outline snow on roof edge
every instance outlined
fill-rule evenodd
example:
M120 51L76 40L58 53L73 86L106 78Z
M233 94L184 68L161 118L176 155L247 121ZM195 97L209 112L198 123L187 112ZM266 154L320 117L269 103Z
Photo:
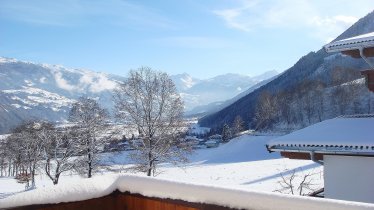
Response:
M317 123L283 136L270 140L267 145L268 150L277 149L289 149L301 152L306 151L304 149L325 152L341 151L348 153L370 153L374 154L374 137L371 135L374 124L374 114L367 114L365 115L352 115L342 116L327 120Z
M325 51L329 53L334 52L338 52L342 51L358 49L362 47L366 48L367 47L373 47L374 45L374 32L369 32L371 33L362 34L357 36L344 39L329 43L324 46Z
M0 200L0 208L7 208L31 205L36 204L49 204L84 200L101 197L108 195L117 189L123 192L138 193L150 197L178 199L190 202L212 204L234 208L243 209L258 209L265 210L269 209L290 210L298 209L311 210L319 209L342 210L347 210L354 209L358 210L369 209L374 209L374 204L327 199L287 195L276 193L269 193L252 191L248 191L203 185L198 185L140 176L128 175L124 175L116 178L108 183L109 179L103 180L102 176L84 180L80 180L78 185L71 186L69 183L62 186L54 186L21 193Z

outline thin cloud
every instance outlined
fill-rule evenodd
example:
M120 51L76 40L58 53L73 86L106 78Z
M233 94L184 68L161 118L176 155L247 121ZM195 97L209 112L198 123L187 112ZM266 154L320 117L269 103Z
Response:
M307 29L310 33L310 35L324 41L336 36L358 20L358 17L365 15L374 7L374 2L367 0L359 0L361 6L357 10L357 2L345 1L339 1L340 4L332 4L330 6L328 1L313 1L301 0L297 1L285 0L274 0L264 1L249 0L245 1L240 1L238 7L215 10L212 13L222 19L227 27L241 31L248 32L265 28L286 28ZM355 15L347 15L344 8L353 8Z
M11 0L3 0L0 6L0 17L28 23L31 24L57 26L78 26L97 23L115 25L119 25L157 27L173 27L173 21L154 11L141 5L119 0L97 1L99 0L83 0L79 1L73 0L56 1L42 0L36 0L32 1L26 0L15 1Z
M337 35L355 23L358 19L357 17L340 15L336 15L338 16L326 17L322 17L316 16L310 19L308 24L312 25L321 30L314 31L313 36L322 40L326 43L330 42L334 39L335 39Z
M220 10L214 10L213 13L222 18L228 27L246 31L256 30L260 27L277 27L292 26L296 23L301 23L301 20L296 17L307 15L312 13L310 3L307 1L299 0L301 1L277 0L270 1L243 1L239 7Z

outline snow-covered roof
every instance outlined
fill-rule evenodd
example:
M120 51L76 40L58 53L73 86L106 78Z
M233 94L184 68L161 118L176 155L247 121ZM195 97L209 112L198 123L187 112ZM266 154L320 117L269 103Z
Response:
M362 48L374 47L374 31L370 33L364 34L357 36L341 40L336 41L328 44L324 46L325 49L327 53L336 52L351 50Z
M369 155L374 156L374 137L373 133L374 123L374 115L355 115L351 116L340 117L324 121L286 135L274 139L268 142L267 148L271 151L287 151L302 152L315 151L316 153L335 154Z
M183 200L188 202L212 204L240 209L254 209L268 210L272 209L285 210L297 210L301 209L308 210L322 209L337 210L354 210L374 209L374 204L328 199L323 199L308 197L288 195L276 193L268 193L251 191L247 191L202 185L197 185L138 176L125 175L118 177L106 178L102 176L85 180L74 183L70 183L23 192L0 200L0 208L10 208L20 206L25 206L35 204L48 204L78 201L101 197L108 195L117 189L122 192L138 193L144 196L151 197Z

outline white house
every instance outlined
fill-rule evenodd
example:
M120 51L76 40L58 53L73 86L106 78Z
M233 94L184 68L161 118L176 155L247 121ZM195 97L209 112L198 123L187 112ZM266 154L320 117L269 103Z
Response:
M355 201L374 203L374 135L373 131L374 127L374 115L358 115L356 116L350 116L340 117L324 121L294 132L290 134L274 139L268 143L267 147L270 152L281 152L282 156L294 159L309 159L324 166L324 196L328 198Z

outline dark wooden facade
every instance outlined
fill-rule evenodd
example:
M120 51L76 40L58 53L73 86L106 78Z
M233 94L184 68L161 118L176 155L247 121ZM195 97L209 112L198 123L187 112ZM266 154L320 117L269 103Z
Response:
M291 159L298 159L307 160L311 160L310 154L309 153L293 152L280 152L281 154L281 156ZM318 160L323 160L323 155L319 153L316 153L315 155L315 159Z
M116 191L108 195L103 197L97 198L81 201L62 203L55 204L51 204L35 205L12 208L15 210L73 210L77 209L82 210L103 210L107 209L114 210L233 210L235 209L209 204L195 203L179 200L167 199L163 199L143 196L139 194L124 193Z
M370 91L374 92L374 70L366 70L361 72L365 77L367 86ZM342 54L348 55L354 58L361 58L360 52L358 49L354 49L352 50L342 51ZM368 48L364 48L362 52L365 57L374 57L374 47L366 47Z
M369 70L361 71L361 74L365 76L366 84L369 90L373 92L374 92L374 69Z
M354 49L352 50L342 51L342 54L348 55L354 58L361 58L360 53L358 49ZM363 54L367 57L374 57L374 47L371 47L363 49Z

